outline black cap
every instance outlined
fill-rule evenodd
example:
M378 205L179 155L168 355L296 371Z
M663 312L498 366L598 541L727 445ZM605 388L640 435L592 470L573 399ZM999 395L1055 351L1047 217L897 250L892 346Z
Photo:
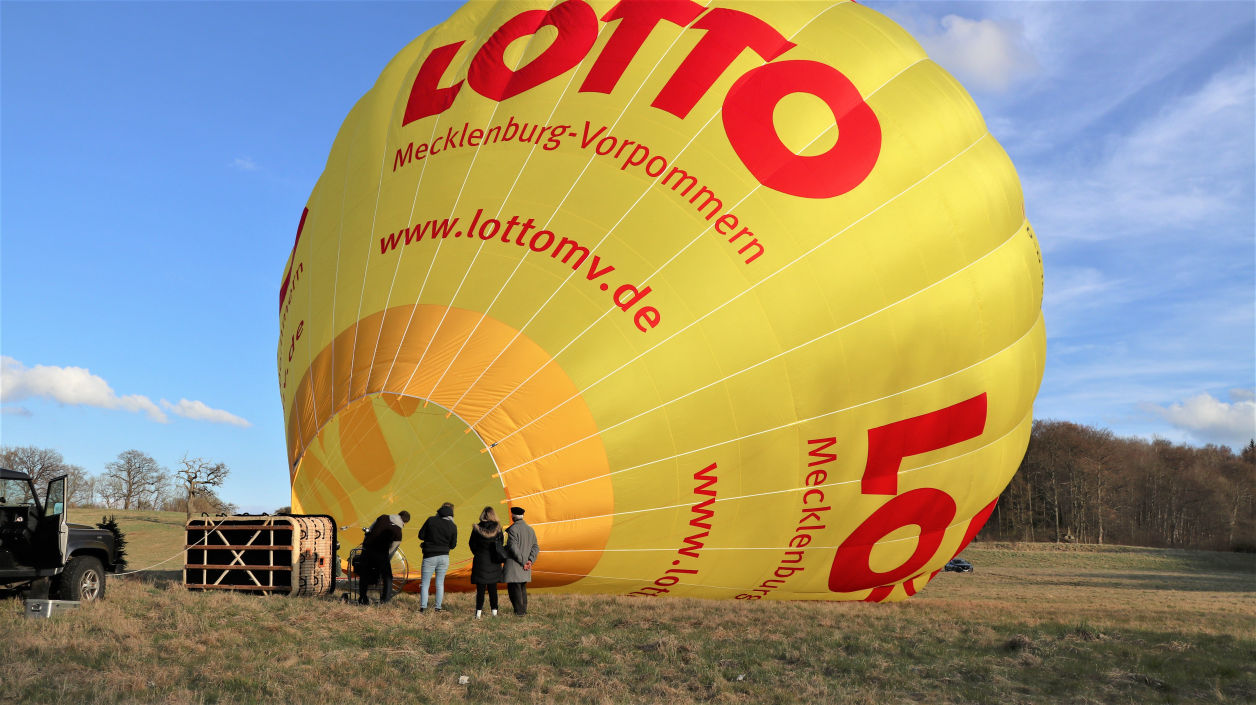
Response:
M524 509L516 506L511 508L511 514L514 516L522 516L526 513Z

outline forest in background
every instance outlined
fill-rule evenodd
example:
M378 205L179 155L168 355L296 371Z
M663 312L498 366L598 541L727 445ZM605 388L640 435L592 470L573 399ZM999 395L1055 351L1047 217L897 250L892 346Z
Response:
M1256 552L1256 441L1252 441L1238 454L1223 446L1192 447L1167 441L1117 437L1110 431L1063 421L1035 420L1026 454L979 537L984 540L1104 544ZM158 465L150 456L134 449L122 452L97 475L65 462L59 451L28 446L1 446L0 466L30 474L41 491L47 480L64 473L71 477L67 488L72 505L115 508L224 512L236 510L215 493L228 470L224 464L184 457L173 472Z
M1256 441L1252 441L1238 454L1223 446L1192 447L1158 439L1152 441L1117 437L1110 431L1063 421L1035 421L1026 454L981 534L981 539L1128 545L1256 552Z

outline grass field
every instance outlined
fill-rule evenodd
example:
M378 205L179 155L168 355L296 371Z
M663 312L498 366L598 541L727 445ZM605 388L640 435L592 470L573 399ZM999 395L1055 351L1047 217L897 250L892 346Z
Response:
M403 595L389 607L361 608L330 599L262 598L235 594L186 592L179 586L179 559L132 577L110 579L108 600L45 621L25 620L19 600L0 603L0 691L17 702L302 703L383 702L428 703L911 703L1256 703L1256 556L1137 548L986 543L972 546L964 554L978 569L971 575L941 574L914 599L897 604L738 602L534 594L529 617L471 620L473 595L448 594L445 614L419 614L417 596ZM144 567L180 552L183 516L175 513L117 512L132 543L131 567Z

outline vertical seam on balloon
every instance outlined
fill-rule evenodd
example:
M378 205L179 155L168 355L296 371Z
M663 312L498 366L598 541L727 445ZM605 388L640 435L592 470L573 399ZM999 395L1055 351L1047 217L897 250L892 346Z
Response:
M455 402L455 406L463 400L468 392L476 386L485 373L495 365L501 357L514 343L522 334L527 327L548 305L553 299L575 275L574 270L563 281L540 306L537 310L516 332L514 336L483 369L480 374L468 387L460 398ZM595 160L595 157L590 157L580 172L572 181L571 185L546 221L546 227L550 224L561 209L563 205L579 183L584 174ZM610 127L613 129L626 114L631 103L647 84L657 68L659 64L656 62L655 66L651 69L638 87L625 103L620 113L612 123ZM512 279L515 273L522 264L525 258L521 257L519 262L516 268L502 285L498 293L493 299L493 303L496 302ZM681 28L668 46L663 55L667 55L677 43L684 32L685 28ZM497 403L471 425L472 429L477 424L484 420L486 416L497 408L498 404ZM548 361L537 368L536 372L516 388L516 390L532 378L535 374L548 365ZM595 248L601 245L609 236L609 231L606 236L593 247ZM551 113L551 118L557 110L558 104L557 101ZM569 88L571 81L569 80L568 86L564 88L564 97L566 93L566 88ZM486 316L492 304L484 312ZM574 81L575 73L574 69L572 75ZM503 200L503 209L505 205L505 200ZM582 67L584 60L582 59L581 64Z
M362 310L372 257L374 231L380 200L379 196L382 186L383 172L387 159L387 136L384 140L385 145L379 167L379 176L375 190L376 195L371 224L369 228L366 243L367 247L357 310L354 319L360 323L353 326L354 339L350 349L349 382L350 395L353 392L358 334L361 328ZM384 328L384 320L381 316L375 345L372 349L371 362L367 369L367 391L369 391L369 383L375 357ZM392 112L396 109L395 101ZM393 271L395 280L396 270Z
M607 553L649 551L676 551L676 546L661 548L630 548L608 549L547 549L545 553L571 553L599 551ZM655 508L575 519L533 523L533 527L591 519L599 519L617 516L621 514L646 512L685 507L692 507L691 503L672 506ZM741 550L791 550L787 547L765 546L717 546L705 545L702 550L724 551ZM957 521L948 525L943 531L946 532L967 524L971 521L973 517L966 517L961 521ZM877 541L876 545L918 540L915 535L884 541ZM815 548L822 549L837 549L837 545L827 546L814 544L809 544L808 550ZM748 495L744 497L728 498L720 501L749 498L762 495Z
M551 363L560 355L584 336L587 332L613 312L616 309L612 306L574 337L565 345L531 375L521 383L501 397L498 402L476 421L473 425L478 424L503 402L529 381L546 366ZM593 247L600 247L624 220L649 193L659 182L663 177L662 173L660 176L653 178L633 204L621 215L619 219ZM643 281L647 281L651 278L658 275L663 269L680 255L701 239L703 235L710 231L713 225L709 225L697 234L693 239L674 255L665 262L652 273L644 278ZM673 158L673 161L681 156L706 129L711 123L717 117L722 113L722 108L715 111L712 115L693 135L683 148L680 149ZM574 272L568 276L524 325L519 328L520 333L542 312L549 303L575 274ZM924 60L917 60L901 70L893 76L886 80L883 84L873 91L869 93L869 97L874 95L887 85L892 82L905 72ZM789 36L791 40L817 19L829 11L840 5L831 6L818 14ZM592 162L594 158L591 157L581 174L576 177L572 187L560 202L559 208L562 204L574 189L574 185L580 178ZM758 191L761 186L756 186L732 207L735 208L752 195ZM832 125L831 127L827 128L814 138L808 146L818 140L833 129ZM618 120L611 126L613 128ZM627 103L631 103L631 97ZM491 365L496 362L496 358ZM643 81L642 88L645 85ZM640 86L637 91L640 92Z
M577 440L568 445L564 446L503 471L504 474L536 462L552 454L560 452L570 447L674 403L692 395L720 384L734 377L808 346L824 338L839 332L871 317L875 316L957 276L996 253L1009 243L1014 241L1022 228L1018 228L1015 234L998 245L990 251L956 271L878 310L851 321L787 350L782 351L772 356L708 384L690 391L647 410L600 429L597 433ZM986 358L961 369L898 392L832 412L827 412L821 416L795 422L801 423L834 413L840 412L877 402L932 384L968 370L986 362L1018 344L1033 331L1037 323L1036 319L1033 325L1014 342ZM617 370L609 374L614 374Z
M1032 408L1019 419L1014 422L1005 433L987 443L959 454L926 464L913 466L899 471L899 475L910 473L951 462L982 451L1001 442L1019 430L1027 420L1032 419ZM812 488L833 487L861 483L860 478L817 485L782 489L744 495L716 498L713 503L801 491ZM537 527L544 524L578 521L589 519L611 517L627 514L680 508L692 506L692 502L635 510L625 512L536 523ZM620 470L557 488L551 488L529 495L521 495L519 499L529 496L537 495L589 481L605 478L615 474L666 461L673 458L662 458L648 463ZM890 396L833 411L799 422L801 423L848 411L895 396ZM790 427L795 424L787 424L782 426L752 435L757 435ZM735 442L745 437L719 443L718 445ZM1015 346L1015 343L996 354L1001 354Z
M539 415L496 441L501 443L543 418L570 401L578 397L630 365L757 288L841 235L876 213L933 176L983 141L990 134L986 132L970 145L923 177L790 262L735 295L720 305L697 318L688 324L585 387L574 395L555 405L549 410ZM959 274L999 249L1014 238L1015 234L984 255L954 272L881 309L877 313L885 310ZM779 353L768 360L773 359L784 353ZM866 316L847 325L863 320ZM763 364L766 360L755 365Z
M506 288L527 259L526 252L519 259L511 273L507 277L492 300L482 313L470 332L466 336L458 350L451 358L449 363L434 384L431 393L433 393L447 374L449 370L453 368L462 352L485 318L504 292ZM504 197L496 215L500 218L514 189L531 159L540 145L534 143L516 175L514 181ZM546 119L547 124L551 122L560 104L586 60L593 52L589 52L577 65L570 70L571 75ZM451 303L455 301L476 262L480 253L486 248L486 242L481 242L480 246L476 251L451 299ZM470 175L470 167L468 171L454 205L455 210L461 198L462 192ZM498 357L507 350L518 336L520 332L516 332L516 337L506 344L499 353ZM451 408L456 408L457 404L466 396L465 390ZM473 165L481 147L477 147L473 157ZM474 386L474 381L468 390ZM489 368L485 367L484 372ZM477 377L476 382L481 378ZM495 115L496 107L493 114Z
M443 309L441 318L427 344L405 384L403 388L408 388L414 376L422 365L427 353L438 337L441 329L454 302L469 272L470 266L463 275L463 278L451 299L450 304ZM461 186L450 212L451 217L456 210L462 196L465 186L476 163L480 152L480 146L473 153ZM444 238L441 238L438 242L436 250L433 254L429 267L429 275L433 268L443 245ZM532 45L538 33L533 32L528 39L523 52L520 56L526 56L528 50ZM501 105L501 101L495 101L489 116L489 121L485 126L490 123ZM473 257L472 265L480 252L484 249L486 243L482 242ZM561 0L554 0L549 9L551 12ZM427 396L429 396L435 392L435 384ZM579 65L571 69L573 76ZM418 191L416 187L416 193L415 197L417 201ZM422 288L419 294L420 298L422 294ZM418 304L418 298L416 298L416 307ZM483 312L480 317L484 317Z
M478 424L490 413L498 407L501 403L529 381L546 366L552 362L568 348L583 337L591 328L601 321L614 310L614 307L608 309L573 338L557 352L549 360L536 370L526 379L505 395L501 399L474 423ZM662 173L659 177L654 177L641 193L631 206L628 207L616 222L592 248L600 247L605 242L624 220L649 193L662 177ZM524 325L520 327L516 337L524 331L536 317L540 315L554 298L571 279L576 275L573 270L563 281L529 319ZM712 115L699 129L695 131L687 143L676 154L673 161L685 152L693 143L706 129L710 125L713 120L721 114L722 109L718 109ZM572 185L559 203L554 212L550 217L552 219L572 192L596 157L591 157L585 166L572 182ZM641 84L634 93L625 103L625 107L610 127L612 129L617 125L619 121L627 111L628 107L644 87L654 73L654 69L651 70ZM817 19L838 5L834 5L817 14L791 35L791 39ZM676 37L668 47L666 52L670 52L683 33L683 27L680 33L679 31ZM656 275L662 269L661 267L652 274L647 276L646 280ZM497 357L485 369L485 371L497 362ZM699 233L699 237L710 229L710 226ZM655 68L659 65L657 62ZM694 242L699 239L695 238ZM816 139L820 139L818 135ZM753 189L750 193L754 193ZM475 381L478 382L479 378Z
M328 419L335 411L336 376L335 372L336 342L337 335L335 315L338 290L340 255L343 242L343 225L350 170L349 166L352 147L365 121L359 113L354 130L354 137L345 144L345 172L341 190L341 202L337 230L337 251L333 276L332 302L329 313L331 338L329 355L330 359L330 392L328 396ZM318 396L315 392L315 375L310 375L310 391L315 420L319 422ZM312 305L313 297L309 295L307 299L307 308ZM311 355L310 360L311 367L317 356Z
M440 249L440 243L438 243L437 250L432 257L417 294L406 325L402 333L401 339L404 340L408 333L421 299L434 267L437 255ZM428 161L425 160L416 185L407 223L412 222ZM390 283L389 292L386 298L386 308L391 299L392 292L395 287L396 279L405 252L405 248L398 252L398 259L393 278ZM469 51L462 67L461 72L466 75L477 51ZM395 355L390 365L389 371L382 383L381 388L387 388L396 364ZM437 132L440 122L441 114L437 114L433 122L432 132L429 136L429 143ZM490 12L478 25L482 26L487 25L490 17L498 17ZM422 360L422 355L416 363L415 369L417 372L418 366ZM413 371L406 384L413 378ZM435 338L435 332L432 337ZM425 348L424 357L426 352Z
M397 260L385 300L384 311L388 310L405 250L404 247L397 255ZM407 224L412 221L417 201L417 194L425 176L427 160L425 160L419 171L415 193L407 220ZM388 133L383 137L384 147L381 165L381 186L377 186L375 197L375 209L378 210L382 188L382 169L387 160L388 144ZM429 54L428 48L436 42L436 33L432 32L428 40L418 52L414 63L422 67L421 60ZM410 96L407 91L399 90L394 100L390 115L395 115L400 104L402 95ZM380 383L381 389L386 388L397 358L394 357L390 363L388 372ZM379 341L383 331L383 324L381 320L380 335L372 352L371 364L369 369L373 370L379 347ZM372 228L367 239L369 259L373 250L374 238L374 218ZM434 138L439 121L439 115L432 122L432 131L429 135L429 144ZM361 300L359 306L359 318L361 314Z

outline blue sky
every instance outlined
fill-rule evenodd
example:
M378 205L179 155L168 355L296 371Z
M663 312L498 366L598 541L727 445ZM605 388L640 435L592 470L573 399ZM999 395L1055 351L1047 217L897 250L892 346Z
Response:
M397 50L454 11L454 4L383 2L61 3L1 1L0 6L0 353L3 359L0 443L54 448L95 474L124 450L138 448L170 467L185 453L228 463L233 472L221 494L250 511L268 510L289 503L282 412L276 379L277 291L299 216L341 121ZM1241 446L1256 430L1256 3L1094 2L867 3L907 28L973 94L993 133L1016 163L1045 260L1048 363L1034 415L1110 428L1119 435Z

